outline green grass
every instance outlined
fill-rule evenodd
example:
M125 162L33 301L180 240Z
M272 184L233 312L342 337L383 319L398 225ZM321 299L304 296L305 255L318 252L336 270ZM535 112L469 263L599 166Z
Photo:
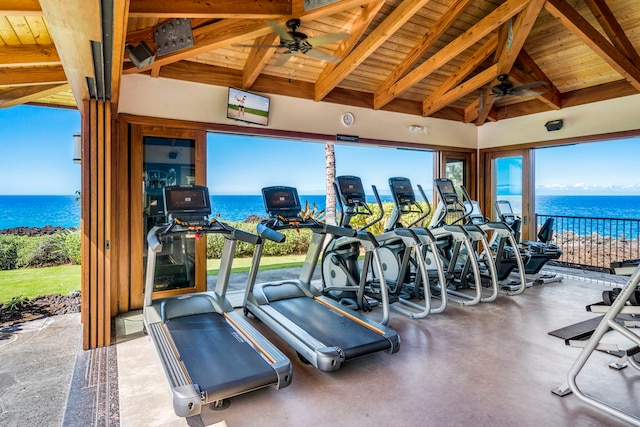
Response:
M272 270L284 268L298 267L302 266L305 256L306 255L287 255L285 256L276 256L262 257L260 264L260 270ZM232 273L241 273L249 271L251 264L252 258L236 258L233 262ZM207 262L207 275L217 275L219 271L220 261L219 259L209 259Z
M31 268L12 270L6 270L0 271L0 303L9 301L14 297L24 296L31 298L41 295L54 294L58 294L65 295L74 290L80 290L80 284L81 267L78 265L66 265L61 266L38 268Z
M18 269L14 270L0 270L0 304L9 301L14 297L24 296L31 298L41 295L52 294L58 294L65 295L74 290L80 290L80 283L81 267L77 264L51 267ZM302 265L304 260L304 255L282 256L264 257L261 261L261 270L271 270L283 268L298 267ZM248 272L251 264L251 258L235 258L233 265L232 273ZM210 259L207 263L207 275L218 275L220 259Z

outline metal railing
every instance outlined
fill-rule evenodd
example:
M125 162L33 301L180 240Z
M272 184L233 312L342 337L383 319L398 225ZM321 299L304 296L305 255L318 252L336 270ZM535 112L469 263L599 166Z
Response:
M640 219L608 218L598 218L567 216L536 214L538 231L547 218L554 218L552 243L560 247L564 253L555 263L561 265L603 271L610 271L611 263L640 258Z

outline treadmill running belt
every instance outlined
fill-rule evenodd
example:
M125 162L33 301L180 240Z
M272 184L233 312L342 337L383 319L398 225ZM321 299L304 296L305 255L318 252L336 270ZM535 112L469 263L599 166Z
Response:
M181 359L187 370L193 383L198 385L201 392L206 392L209 400L230 397L248 390L274 384L278 381L275 371L235 329L229 325L222 315L217 313L204 313L173 318L165 323L180 354Z
M387 338L329 308L309 297L299 297L269 302L269 305L328 347L337 347L344 352L345 360L379 351L391 349L391 344Z

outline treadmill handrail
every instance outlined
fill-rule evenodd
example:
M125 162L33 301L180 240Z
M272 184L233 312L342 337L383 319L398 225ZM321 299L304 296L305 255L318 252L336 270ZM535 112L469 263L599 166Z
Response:
M286 238L284 234L277 231L269 227L263 223L258 223L256 227L257 231L260 236L272 241L279 243L285 242Z

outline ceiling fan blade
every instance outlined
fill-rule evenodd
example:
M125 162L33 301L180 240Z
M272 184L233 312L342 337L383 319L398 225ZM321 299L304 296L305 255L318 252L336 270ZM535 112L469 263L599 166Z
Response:
M544 81L537 81L533 82L515 87L511 90L516 91L525 91L541 86L545 86L548 84Z
M288 31L276 21L266 21L266 22L281 39L284 40L293 41L294 39Z
M307 42L314 47L332 43L344 40L350 37L348 33L332 33L334 34L329 34L312 37L307 38L306 41Z
M328 62L339 62L340 58L337 57L323 51L315 49L310 49L303 52L304 54L316 59Z
M284 66L289 60L293 53L287 52L283 52L277 60L275 64L275 66L280 67Z
M232 46L236 47L240 47L265 48L274 48L283 47L280 45L269 45L249 44L233 44Z
M545 92L543 91L524 90L520 90L519 89L512 91L513 92L509 94L512 95L522 97L535 97L543 94Z

